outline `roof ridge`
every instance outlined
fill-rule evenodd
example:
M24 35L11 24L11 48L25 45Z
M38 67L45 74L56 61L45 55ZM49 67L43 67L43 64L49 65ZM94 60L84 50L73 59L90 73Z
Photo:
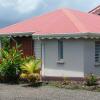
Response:
M69 10L63 9L61 10L64 12L65 16L67 16L69 19L75 26L79 31L83 31L82 30L87 32L89 31L85 28L87 27L83 27L85 26L72 14ZM76 22L78 23L75 23ZM80 27L79 28L79 26L80 26Z

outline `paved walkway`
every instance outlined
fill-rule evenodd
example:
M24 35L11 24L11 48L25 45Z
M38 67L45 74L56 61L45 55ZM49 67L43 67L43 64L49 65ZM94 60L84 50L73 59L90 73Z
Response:
M81 90L73 90L61 89L45 86L37 88L27 87L23 87L23 85L10 85L0 84L0 100L100 100L100 93L98 92L83 91Z

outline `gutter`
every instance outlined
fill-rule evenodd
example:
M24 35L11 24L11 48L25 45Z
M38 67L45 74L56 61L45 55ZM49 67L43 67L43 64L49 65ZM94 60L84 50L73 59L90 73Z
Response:
M0 33L0 36L14 36L12 37L20 36L18 37L27 36L33 36L31 35L35 32L25 32L27 33L21 32L15 32L11 33Z
M77 39L81 38L88 39L88 38L92 39L97 38L95 39L100 39L100 33L92 33L86 32L88 33L77 33L73 34L67 33L59 34L53 33L55 34L51 33L53 34L44 34L46 35L42 34L44 35L38 34L32 34L32 38L35 39L63 39L61 38L66 39L72 38Z

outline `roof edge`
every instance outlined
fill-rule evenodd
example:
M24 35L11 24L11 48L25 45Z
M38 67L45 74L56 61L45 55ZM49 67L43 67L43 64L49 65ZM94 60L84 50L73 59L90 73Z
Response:
M12 33L7 33L3 34L5 33L0 33L0 36L28 36L33 34L34 33L36 32L25 32L27 33L23 32L14 32Z
M72 38L77 39L81 38L88 39L88 38L92 39L96 38L94 39L100 39L100 33L92 33L89 32L85 33L79 33L81 34L77 33L73 34L67 34L69 33L65 34L67 33L61 34L47 34L43 35L37 34L32 34L32 38L35 39L63 39L61 38L67 39Z

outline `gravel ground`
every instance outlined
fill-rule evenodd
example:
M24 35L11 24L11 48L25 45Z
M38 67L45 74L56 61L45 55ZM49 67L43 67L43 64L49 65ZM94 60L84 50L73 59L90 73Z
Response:
M39 88L26 87L23 85L12 85L0 84L0 100L100 100L100 93L98 92L94 92L79 90L73 90L61 89L47 86L37 87Z

